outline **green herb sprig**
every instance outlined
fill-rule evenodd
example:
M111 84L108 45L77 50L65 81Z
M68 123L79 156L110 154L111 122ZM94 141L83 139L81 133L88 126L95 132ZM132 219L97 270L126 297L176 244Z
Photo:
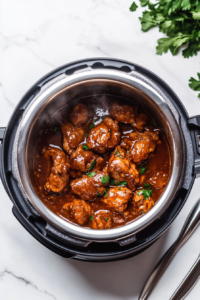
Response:
M139 19L141 22L141 27L142 31L146 32L154 27L158 27L160 31L168 36L158 39L158 44L156 48L156 54L161 55L170 51L173 55L177 55L180 50L184 58L188 58L197 55L198 51L200 51L200 2L197 0L165 0L155 1L157 2L152 4L150 0L140 0L140 5L143 7L147 7L148 9L144 11L142 15ZM189 87L196 91L200 91L200 76L198 72L199 81L191 77L189 81ZM137 5L134 1L130 7L130 11L134 12L137 8ZM199 99L200 98L200 94L198 94Z

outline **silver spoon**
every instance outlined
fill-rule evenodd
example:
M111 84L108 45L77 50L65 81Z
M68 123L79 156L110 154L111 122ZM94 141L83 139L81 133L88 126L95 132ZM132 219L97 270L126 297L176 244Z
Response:
M139 300L146 300L156 285L166 269L179 249L181 248L193 233L199 225L200 223L200 199L199 199L193 208L188 216L180 233L177 239L159 261L150 275L143 288L140 295Z

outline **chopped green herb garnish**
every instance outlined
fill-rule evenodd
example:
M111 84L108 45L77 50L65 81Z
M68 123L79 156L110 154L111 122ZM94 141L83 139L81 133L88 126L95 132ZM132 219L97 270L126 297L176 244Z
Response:
M103 175L103 177L100 177L100 180L102 184L106 184L109 183L109 179L110 179L109 175L107 176Z
M111 185L123 186L127 185L127 182L125 181L122 182L118 181L116 182L113 178L110 182Z
M118 150L113 154L118 155L119 153L119 151Z
M90 130L94 127L94 123L92 123L89 128Z
M127 185L127 182L125 181L121 182L118 182L118 185L123 186Z
M147 190L142 194L144 194L144 198L147 199L151 196L153 191L151 190Z
M108 220L108 218L105 218L106 223Z
M121 190L121 187L119 187L118 190Z
M85 136L86 134L86 138L87 136L88 138L89 132L86 132Z
M95 122L100 119L99 118L99 117L98 117L94 119L94 123Z
M113 179L111 179L110 183L111 185L115 185L115 180Z
M141 167L140 170L140 175L143 175L145 172L147 168L148 167Z
M144 183L144 187L148 187L149 189L150 185L151 184L146 183Z
M83 149L88 150L89 148L87 145L83 144L82 147Z
M144 198L147 199L150 197L153 191L151 190L151 186L149 185L147 189L143 189L136 193L139 195L143 194Z
M94 172L90 172L85 174L89 177L93 177L98 173Z
M123 159L124 157L120 155L117 156Z
M107 198L108 194L109 193L107 193L109 189L108 187L105 191L105 195Z
M94 217L95 216L91 215L89 220L92 221Z
M127 154L129 154L129 150L127 150Z
M144 214L145 213L143 209L141 213L142 214Z
M109 129L108 132L111 133L111 129Z
M96 164L96 160L94 160L91 164L89 168L89 170L92 170Z
M54 128L53 126L53 131L55 134L58 130L58 127L56 126Z

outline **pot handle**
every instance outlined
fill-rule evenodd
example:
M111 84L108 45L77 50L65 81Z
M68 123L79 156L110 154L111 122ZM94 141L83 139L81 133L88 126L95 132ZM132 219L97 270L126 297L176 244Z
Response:
M5 132L6 128L4 127L0 127L0 178L2 178L2 168L3 164L2 149L2 145Z
M0 127L0 143L2 143L4 135L6 128L4 127Z
M200 115L196 115L198 116L194 116L188 119L188 125L190 129L190 132L192 140L194 155L194 159L193 174L197 176L195 177L200 177Z

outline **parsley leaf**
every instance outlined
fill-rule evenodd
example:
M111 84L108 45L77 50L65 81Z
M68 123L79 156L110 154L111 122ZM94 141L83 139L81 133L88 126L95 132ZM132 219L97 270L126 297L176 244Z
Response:
M148 167L141 167L140 170L140 175L143 175L145 172L147 168Z
M195 91L200 91L200 73L197 73L198 77L199 80L197 80L192 77L190 78L189 83L189 87ZM200 97L200 92L198 95L199 99Z
M111 179L110 184L111 185L123 186L127 185L127 182L125 181L122 182L118 181L117 182L113 179Z
M107 198L108 194L109 193L107 193L109 189L108 187L105 191L105 195Z
M89 128L90 130L94 127L94 123L92 123Z
M100 180L102 184L106 184L109 183L109 179L110 179L109 175L107 176L103 175L103 177L100 177Z
M83 149L88 150L89 148L87 145L83 144L82 147Z
M89 168L90 171L93 169L96 164L96 160L94 160L91 164Z
M85 174L89 177L93 177L98 173L94 172L89 172Z
M133 2L129 9L130 9L130 11L134 12L134 10L135 12L138 7L135 2Z
M148 187L149 189L150 185L151 184L146 183L144 183L144 187Z
M116 183L114 179L111 179L110 184L111 185L115 185L115 183Z
M89 219L91 222L93 220L94 216L92 214Z
M118 150L113 154L118 155L119 153L119 151Z
M106 223L108 220L108 218L105 218Z
M146 184L147 185L148 185L147 189L143 189L136 193L139 195L142 195L143 193L144 198L147 200L151 195L153 191L152 190L150 185Z
M119 186L123 186L127 185L127 182L126 181L120 182L118 181L117 185Z
M149 0L140 0L140 5L147 8L143 11L142 15L139 19L141 23L141 27L142 31L146 32L154 27L158 27L160 31L168 36L158 39L158 44L156 48L156 54L161 55L170 51L173 55L177 55L181 51L184 58L188 58L198 54L197 53L200 51L200 2L197 0L158 0L153 3ZM199 90L199 83L194 78L190 78L189 85L193 90ZM134 1L130 7L130 11L134 12L137 8L137 5ZM200 92L198 96L200 99Z
M86 134L86 138L87 136L88 138L89 132L86 132L85 136Z

